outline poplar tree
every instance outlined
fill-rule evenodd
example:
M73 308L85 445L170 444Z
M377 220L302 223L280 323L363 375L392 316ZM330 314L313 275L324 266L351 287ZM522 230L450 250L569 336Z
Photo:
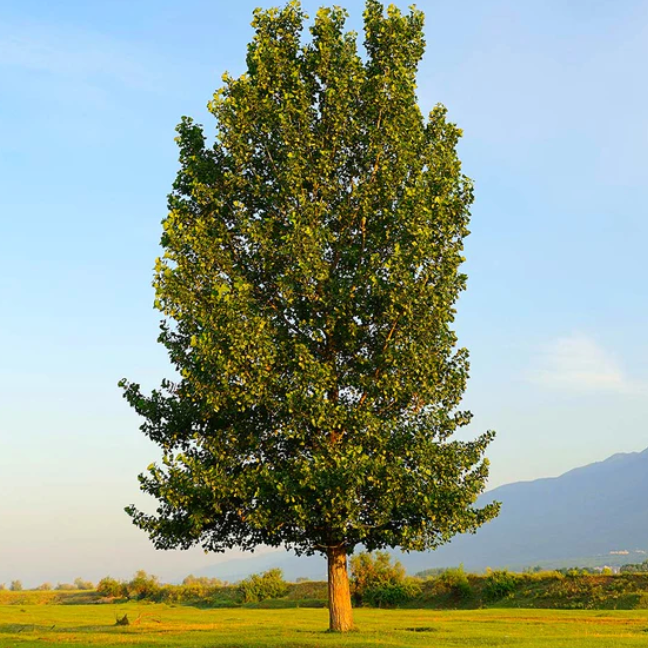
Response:
M358 53L356 33L345 31L346 11L337 7L320 9L310 29L311 38L301 43L305 16L298 2L253 13L254 36L247 50L247 71L237 78L227 75L208 106L217 127L211 144L200 125L185 117L177 128L181 167L171 193L155 273L156 307L164 314L160 337L180 378L145 396L136 382L121 381L126 399L143 418L142 431L162 448L163 458L140 476L141 489L158 500L156 514L127 507L135 524L147 532L157 548L201 546L208 551L282 545L300 554L322 553L328 560L330 630L345 631L353 627L346 558L355 548L421 550L435 548L460 532L472 532L497 513L497 505L474 506L487 478L486 450L492 431L466 442L451 438L472 416L460 406L468 374L468 354L452 331L456 301L467 280L460 270L474 188L462 172L455 148L461 133L438 104L425 118L417 104L415 75L424 50L423 14L413 8L409 13L368 0L364 11L365 54Z

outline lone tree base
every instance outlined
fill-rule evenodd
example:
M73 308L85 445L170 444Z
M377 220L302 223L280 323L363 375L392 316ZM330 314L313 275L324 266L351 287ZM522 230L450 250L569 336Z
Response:
M352 605L347 567L347 555L344 548L332 548L327 551L328 573L329 629L333 632L346 632L354 629Z

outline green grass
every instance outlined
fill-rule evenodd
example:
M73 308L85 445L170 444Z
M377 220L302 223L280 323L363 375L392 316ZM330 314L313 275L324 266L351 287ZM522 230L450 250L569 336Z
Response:
M190 648L274 647L397 646L467 647L496 646L534 648L544 647L561 648L644 646L648 645L648 611L563 611L498 609L458 611L357 609L354 616L360 631L341 636L327 633L328 612L322 609L259 610L253 609L198 609L193 607L130 603L125 605L0 605L0 648L26 648L52 645L155 648L159 647ZM138 623L124 627L115 625L116 616L125 614Z

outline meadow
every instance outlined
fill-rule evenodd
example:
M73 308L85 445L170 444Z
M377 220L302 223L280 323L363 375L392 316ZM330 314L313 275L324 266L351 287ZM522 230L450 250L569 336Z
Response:
M344 635L326 633L328 622L326 609L298 608L278 610L236 608L206 609L184 606L131 602L121 605L0 605L0 648L27 648L58 644L77 646L156 648L160 647L265 648L286 646L306 648L344 646L427 646L442 647L501 646L527 648L564 648L644 646L648 643L648 611L588 611L505 609L464 610L384 610L363 608L354 611L358 631ZM116 620L126 613L131 621L129 626L116 626Z

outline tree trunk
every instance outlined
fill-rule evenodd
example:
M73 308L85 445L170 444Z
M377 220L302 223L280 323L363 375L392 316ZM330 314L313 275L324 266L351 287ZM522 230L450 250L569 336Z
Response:
M347 568L347 556L344 547L328 548L327 554L328 566L328 586L329 616L330 622L328 631L339 632L345 632L354 629L349 582Z

